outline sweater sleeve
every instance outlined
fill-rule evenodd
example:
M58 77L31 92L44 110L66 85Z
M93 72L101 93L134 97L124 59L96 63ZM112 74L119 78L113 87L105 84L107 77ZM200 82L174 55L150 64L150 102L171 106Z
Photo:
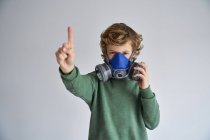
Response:
M81 98L82 99L91 107L93 95L95 87L94 80L94 78L87 74L88 75L81 75L78 68L76 66L71 73L67 74L62 73L62 72L59 67L59 71L61 75L61 78L67 90L69 91L76 96Z
M157 102L155 94L153 93L150 87L146 88L148 89L141 90L141 96L142 110L142 114L145 124L145 126L149 129L154 129L158 126L160 118L160 115L159 106Z

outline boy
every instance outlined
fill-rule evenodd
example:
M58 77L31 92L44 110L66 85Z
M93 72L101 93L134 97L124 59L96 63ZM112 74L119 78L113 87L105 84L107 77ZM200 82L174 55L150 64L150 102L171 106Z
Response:
M81 75L78 68L74 64L75 59L73 50L72 29L68 27L68 42L63 44L56 53L56 57L57 61L60 66L59 68L62 80L67 89L73 94L83 99L89 106L91 113L89 132L89 140L148 140L146 129L155 129L159 123L159 107L155 95L150 88L148 74L148 68L145 62L138 63L139 65L135 66L133 65L136 58L139 54L142 47L141 43L142 41L142 36L138 34L130 27L123 23L115 23L107 28L101 35L100 46L102 50L102 56L105 62L104 64L98 65L96 66L96 70L85 75ZM131 73L135 70L138 73Z

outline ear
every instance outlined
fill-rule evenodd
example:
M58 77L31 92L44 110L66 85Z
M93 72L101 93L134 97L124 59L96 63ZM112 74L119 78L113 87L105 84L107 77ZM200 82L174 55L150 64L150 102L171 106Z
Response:
M143 45L142 40L139 47L139 51L143 49L144 47L144 43Z
M109 62L109 59L107 55L101 54L101 56L104 61L105 62Z
M137 57L136 52L133 52L130 57L129 60L133 62L137 59Z
M101 54L102 59L104 60L105 59L105 55L103 54Z

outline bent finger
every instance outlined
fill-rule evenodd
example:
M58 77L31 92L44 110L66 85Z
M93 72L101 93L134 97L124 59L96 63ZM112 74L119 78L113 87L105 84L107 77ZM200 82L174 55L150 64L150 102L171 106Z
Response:
M144 69L147 73L148 70L148 67L146 63L142 61L142 62L139 63Z

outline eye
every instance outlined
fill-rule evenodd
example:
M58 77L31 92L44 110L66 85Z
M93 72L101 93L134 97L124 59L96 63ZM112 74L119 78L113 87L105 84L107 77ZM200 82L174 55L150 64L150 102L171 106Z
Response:
M122 53L125 55L130 54L127 52Z
M115 52L108 52L111 54L115 54Z

